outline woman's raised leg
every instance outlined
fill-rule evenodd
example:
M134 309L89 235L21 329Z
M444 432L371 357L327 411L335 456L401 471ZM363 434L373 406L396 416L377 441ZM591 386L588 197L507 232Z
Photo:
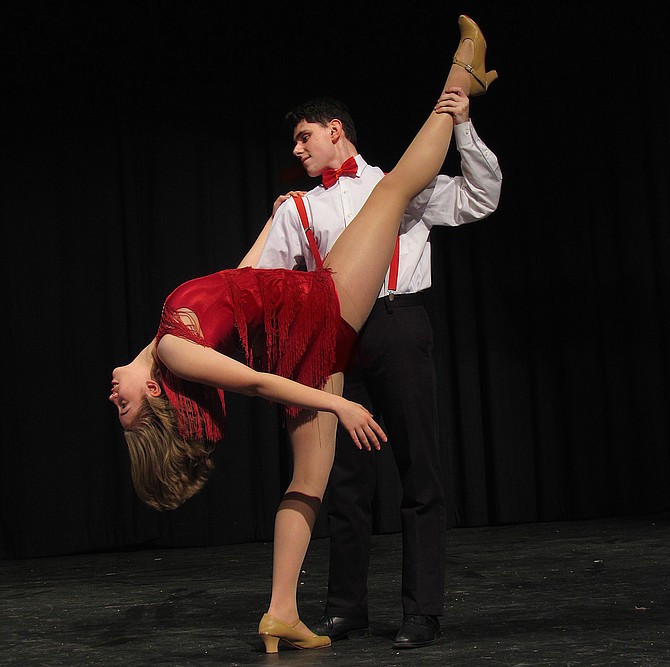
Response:
M323 264L333 270L333 277L339 296L342 317L358 331L365 321L377 297L391 259L401 218L411 199L428 186L441 169L450 143L453 129L453 119L449 114L432 112L393 170L379 182L358 214L338 239ZM468 95L474 80L465 67L483 61L486 44L480 29L472 29L474 22L468 19L467 23L459 20L461 40L454 56L457 63L452 64L444 88L459 87Z

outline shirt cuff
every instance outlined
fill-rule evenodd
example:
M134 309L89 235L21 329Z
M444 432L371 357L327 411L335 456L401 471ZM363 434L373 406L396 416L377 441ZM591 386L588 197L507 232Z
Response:
M454 126L453 132L457 148L466 147L472 145L474 142L472 120L468 120L464 122Z

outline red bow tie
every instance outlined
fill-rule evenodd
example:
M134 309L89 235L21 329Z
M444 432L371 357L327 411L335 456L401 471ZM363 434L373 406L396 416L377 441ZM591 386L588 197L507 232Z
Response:
M354 177L357 173L357 164L354 157L350 157L337 169L326 169L322 174L322 181L325 188L327 189L336 183L340 176L347 176Z

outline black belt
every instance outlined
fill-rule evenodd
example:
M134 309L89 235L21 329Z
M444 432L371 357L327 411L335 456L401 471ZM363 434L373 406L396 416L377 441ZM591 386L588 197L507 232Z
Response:
M425 292L422 292L406 294L395 294L392 299L390 296L381 297L377 299L372 309L372 312L383 310L390 313L395 307L416 306L425 306Z

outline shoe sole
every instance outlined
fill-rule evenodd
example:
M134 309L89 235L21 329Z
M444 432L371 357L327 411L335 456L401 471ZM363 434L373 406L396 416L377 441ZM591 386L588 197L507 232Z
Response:
M419 648L427 646L434 644L438 640L431 640L431 641L419 643L406 643L398 644L394 643L393 646L394 649L410 649Z
M419 648L431 645L435 643L440 637L442 633L439 633L434 639L424 642L420 642L394 643L393 646L394 649L408 649Z

